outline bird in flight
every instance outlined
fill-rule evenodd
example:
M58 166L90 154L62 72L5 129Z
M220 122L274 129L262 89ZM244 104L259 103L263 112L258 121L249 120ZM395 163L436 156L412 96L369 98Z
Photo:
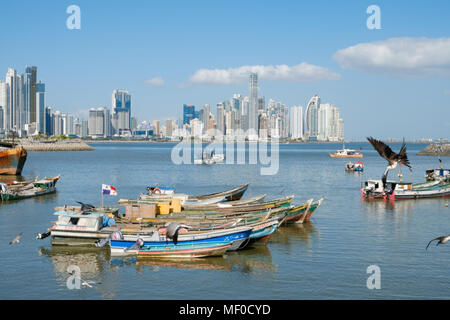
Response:
M426 248L427 250L429 246L433 241L438 241L436 245L436 246L440 244L444 244L450 240L450 235L446 235L448 236L441 236L431 240L428 244Z
M16 237L9 242L9 245L17 243L19 243L22 236L22 233L19 233Z
M392 151L390 147L383 142L375 139L369 136L367 139L378 153L389 162L388 170L393 169L399 164L402 164L406 166L411 170L411 168L406 152L406 145L404 139L402 145L398 154Z

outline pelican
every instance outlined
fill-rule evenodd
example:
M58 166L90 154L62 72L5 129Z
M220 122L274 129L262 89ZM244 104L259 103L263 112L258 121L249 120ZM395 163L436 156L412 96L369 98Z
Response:
M450 240L450 235L446 235L448 236L441 236L431 240L428 244L426 248L427 249L431 243L431 242L436 241L438 241L436 245L437 247L440 244L444 244Z
M17 243L19 243L22 236L22 233L19 233L16 237L9 242L9 245Z
M387 160L389 164L386 169L383 175L383 185L386 181L387 175L389 170L395 169L397 166L402 164L408 167L412 171L406 152L406 145L404 139L402 145L398 154L392 151L392 149L383 142L375 139L369 136L367 139L378 153L385 159Z
M183 225L174 222L170 222L165 225L166 229L166 238L171 239L172 239L175 245L177 244L178 240L178 233L181 228L189 228L189 226Z
M96 207L90 204L86 204L78 201L75 201L80 204L81 204L81 210L82 214L86 215L90 211Z

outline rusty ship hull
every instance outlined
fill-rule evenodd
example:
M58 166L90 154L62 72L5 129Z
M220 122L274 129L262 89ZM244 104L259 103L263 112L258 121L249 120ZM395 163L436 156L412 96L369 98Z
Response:
M22 147L16 147L12 148L0 150L0 175L20 175L21 173L27 157L27 151Z

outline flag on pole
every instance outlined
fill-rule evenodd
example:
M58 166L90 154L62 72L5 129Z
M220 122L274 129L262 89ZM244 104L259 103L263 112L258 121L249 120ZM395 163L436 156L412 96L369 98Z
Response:
M115 187L111 185L108 185L102 184L102 194L105 195L117 195L117 191Z

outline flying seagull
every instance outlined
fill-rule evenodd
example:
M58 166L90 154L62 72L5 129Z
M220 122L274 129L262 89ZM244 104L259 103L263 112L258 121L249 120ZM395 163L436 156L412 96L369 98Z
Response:
M165 225L166 229L166 238L171 239L172 239L175 245L177 244L178 240L178 233L181 228L189 228L189 226L183 225L174 222L170 222Z
M441 236L431 240L428 244L426 248L427 249L431 243L431 242L436 241L438 241L436 245L436 246L440 244L444 244L450 240L450 235L446 235L448 236Z
M19 243L22 236L22 233L19 233L14 239L9 242L9 245L17 243Z

